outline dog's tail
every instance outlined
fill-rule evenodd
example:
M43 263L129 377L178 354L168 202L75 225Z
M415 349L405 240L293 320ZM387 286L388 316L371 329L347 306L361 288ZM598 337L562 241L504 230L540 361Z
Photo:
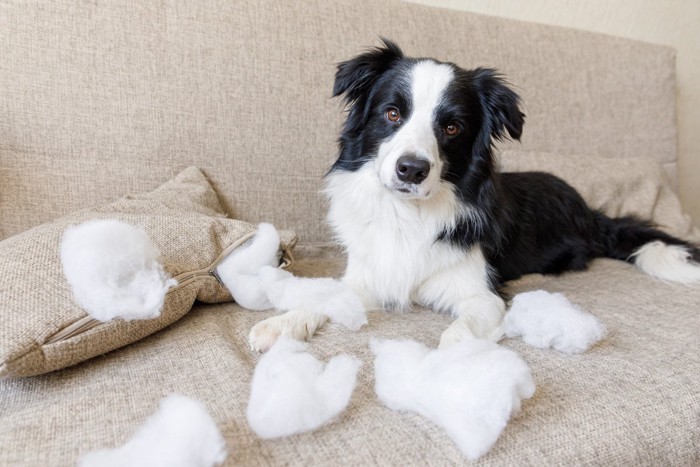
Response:
M630 262L646 273L661 280L686 284L700 282L700 248L688 242L667 234L656 228L651 223L632 216L610 218L596 211L596 221L598 228L599 237L596 242L601 256L607 257Z

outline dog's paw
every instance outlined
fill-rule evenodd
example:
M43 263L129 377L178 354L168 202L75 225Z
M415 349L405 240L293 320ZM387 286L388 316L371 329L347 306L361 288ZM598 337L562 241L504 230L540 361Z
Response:
M469 339L484 339L497 342L504 336L504 327L502 323L488 323L467 319L464 317L459 317L442 333L438 348L447 348Z
M442 334L438 348L441 349L447 348L469 339L474 339L474 336L467 326L457 320L450 325Z
M251 349L256 352L265 352L275 343L280 336L287 336L294 339L302 341L306 340L312 336L317 330L320 327L328 321L328 317L302 310L292 310L283 314L269 318L260 322L252 328L249 334L249 342Z

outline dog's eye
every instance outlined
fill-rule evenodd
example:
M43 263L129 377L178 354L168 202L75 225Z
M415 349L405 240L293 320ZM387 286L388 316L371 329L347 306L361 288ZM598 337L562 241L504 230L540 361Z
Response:
M460 127L453 123L449 123L444 129L444 133L448 136L455 136L461 132Z
M400 111L396 108L394 107L390 107L386 110L385 114L385 118L391 122L395 123L400 121L401 117Z

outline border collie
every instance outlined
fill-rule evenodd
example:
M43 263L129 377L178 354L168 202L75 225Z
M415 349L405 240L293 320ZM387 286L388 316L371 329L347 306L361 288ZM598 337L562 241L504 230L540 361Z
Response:
M326 194L330 201L329 222L349 256L344 279L359 294L367 308L408 307L415 303L454 315L456 321L442 334L440 346L447 346L468 338L500 339L505 303L497 291L499 285L529 273L557 274L569 270L583 270L594 257L606 257L631 262L643 271L663 280L685 283L700 281L700 251L697 247L653 228L650 223L633 217L612 218L589 208L579 194L566 182L550 174L538 172L499 173L493 151L494 140L521 138L524 120L519 97L495 70L483 68L468 70L429 58L407 58L396 44L384 39L382 45L338 65L332 95L342 96L348 112L339 141L339 155L326 178ZM296 319L309 320L301 314Z

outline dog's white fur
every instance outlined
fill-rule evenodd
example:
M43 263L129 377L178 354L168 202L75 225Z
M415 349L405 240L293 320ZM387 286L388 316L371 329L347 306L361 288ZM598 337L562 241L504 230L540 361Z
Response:
M452 229L458 217L469 214L461 211L450 184L440 183L435 193L428 200L406 200L385 189L374 174L374 162L369 162L357 172L337 172L329 176L326 194L333 199L329 213L329 221L348 253L348 265L343 279L359 294L366 308L407 308L416 303L452 314L458 318L442 336L441 346L451 345L471 336L496 340L502 336L501 321L506 308L502 299L488 288L487 265L480 246L475 246L468 252L434 240L442 231Z
M655 241L646 244L637 250L633 255L634 259L634 263L639 269L653 277L663 281L674 282L685 284L692 284L700 281L700 267L689 261L691 255L685 247L677 245L668 245L660 241Z

